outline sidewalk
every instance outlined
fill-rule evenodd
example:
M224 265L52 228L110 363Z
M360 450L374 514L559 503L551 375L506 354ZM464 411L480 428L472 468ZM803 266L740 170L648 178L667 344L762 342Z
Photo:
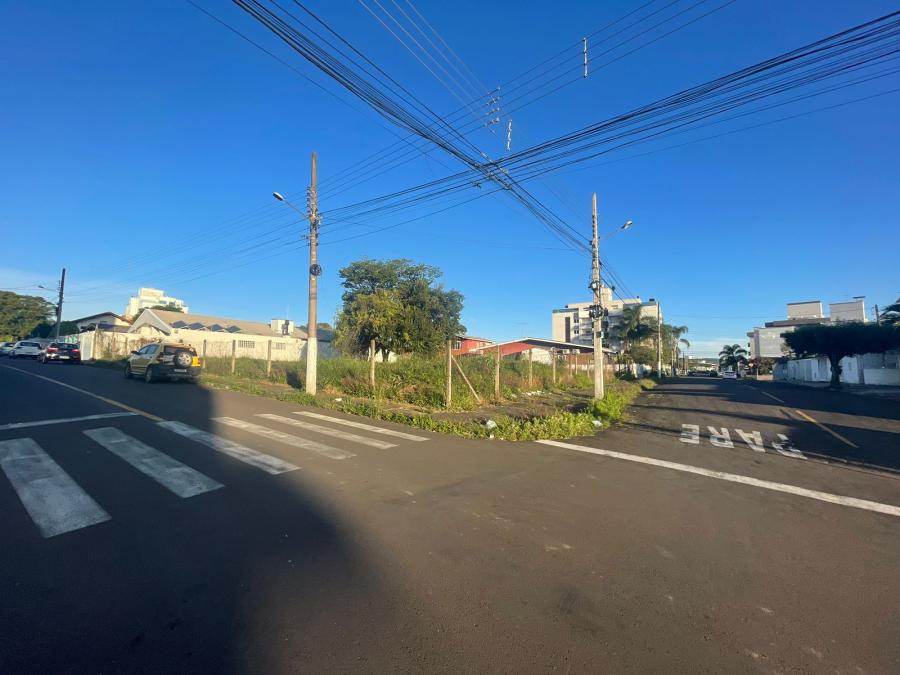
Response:
M841 387L839 391L845 393L866 396L871 396L889 400L895 400L900 402L900 387L896 386L863 385L842 383ZM773 380L773 383L825 390L829 388L829 383L825 382L812 382L793 380Z

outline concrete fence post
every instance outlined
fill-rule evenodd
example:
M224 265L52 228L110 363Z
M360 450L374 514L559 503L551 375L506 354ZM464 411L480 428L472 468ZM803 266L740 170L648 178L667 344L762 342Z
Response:
M206 369L207 347L207 341L205 338L202 343L202 352L201 369Z
M453 366L452 359L452 340L447 339L447 362L446 385L446 392L445 399L446 407L450 408L452 396L452 370Z
M375 389L376 385L375 370L376 340L371 338L370 344L369 367L369 381L373 396L375 396Z
M500 398L500 381L501 363L502 355L500 346L497 346L496 351L495 373L494 382L494 390L495 398L499 400Z
M528 383L529 389L533 389L533 348L529 350L528 376Z
M272 341L270 338L267 342L267 351L266 374L267 379L270 376L271 372L272 348Z
M231 373L234 374L236 369L236 340L232 340L231 368Z
M556 370L557 362L556 364L557 358L556 349L551 347L551 360L552 380L552 384L556 386L557 378Z

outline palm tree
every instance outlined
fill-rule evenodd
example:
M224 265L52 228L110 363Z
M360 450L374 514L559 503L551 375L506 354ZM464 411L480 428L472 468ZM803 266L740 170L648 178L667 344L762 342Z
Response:
M737 374L740 366L747 363L747 356L748 352L737 343L732 345L724 345L719 354L719 361L721 367L728 368L732 368Z
M638 305L629 305L623 308L618 322L613 331L617 339L621 340L623 344L623 353L627 355L635 343L639 342L653 334L654 330L647 322L645 318L642 314L642 308Z
M664 323L662 328L664 339L667 343L672 345L672 368L674 373L677 362L679 358L680 347L690 348L690 342L681 336L688 332L688 326L677 326L669 325Z

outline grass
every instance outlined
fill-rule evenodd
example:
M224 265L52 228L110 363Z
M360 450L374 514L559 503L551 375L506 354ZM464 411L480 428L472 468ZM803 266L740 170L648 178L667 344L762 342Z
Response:
M368 382L369 364L361 359L341 358L320 360L318 369L319 395L313 396L302 390L305 377L305 362L273 362L267 377L265 360L238 358L232 375L230 358L208 358L201 382L209 388L235 391L297 404L314 406L401 424L428 431L470 438L490 438L513 441L570 438L593 435L599 421L604 427L625 419L627 407L642 390L654 387L656 382L647 379L631 382L616 380L608 384L604 399L579 404L574 390L590 388L592 381L589 375L580 373L573 376L560 366L557 371L558 381L554 387L551 366L534 362L532 387L528 386L528 361L501 361L502 399L508 402L492 412L480 407L454 368L453 407L448 411L444 405L446 361L434 358L406 357L393 363L376 364L376 388L374 393ZM494 361L492 357L466 357L458 360L472 385L486 403L494 400ZM95 366L118 369L123 367L124 359L93 361ZM549 397L531 393L555 391L554 401L546 402ZM527 404L538 400L544 401L538 412ZM486 424L489 418L496 424L491 428Z

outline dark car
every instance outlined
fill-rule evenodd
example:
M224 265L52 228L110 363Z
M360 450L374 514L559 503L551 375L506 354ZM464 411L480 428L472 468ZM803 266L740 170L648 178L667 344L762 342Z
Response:
M39 359L42 363L46 364L52 362L57 362L77 364L81 364L81 352L78 344L65 343L61 342L52 342L42 349Z

